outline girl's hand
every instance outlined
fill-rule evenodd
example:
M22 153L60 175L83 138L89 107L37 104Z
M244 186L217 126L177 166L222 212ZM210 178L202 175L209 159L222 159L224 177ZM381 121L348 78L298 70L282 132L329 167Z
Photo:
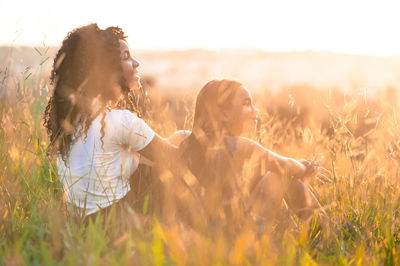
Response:
M309 181L316 180L321 184L330 183L334 182L330 179L331 173L331 172L318 164L320 163L314 160L307 160L303 159L299 161L305 166L305 171L303 177L302 176L303 181Z

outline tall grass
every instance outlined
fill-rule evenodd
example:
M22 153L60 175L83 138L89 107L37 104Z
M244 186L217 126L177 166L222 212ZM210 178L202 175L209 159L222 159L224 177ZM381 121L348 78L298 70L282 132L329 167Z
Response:
M69 218L65 210L62 188L58 179L54 159L45 154L49 142L41 120L49 92L48 77L48 68L41 65L15 73L5 70L12 68L9 63L1 65L0 74L0 170L0 262L6 265L31 264L35 265L50 264L89 265L106 264L163 265L186 264L217 265L234 264L241 265L254 264L258 265L327 264L348 265L381 264L392 265L400 263L400 200L399 177L400 147L400 122L397 90L392 88L379 92L376 98L368 98L362 89L345 94L342 90L322 91L304 84L283 88L275 96L266 91L255 96L262 120L259 130L253 137L266 147L281 154L297 158L320 158L324 166L332 171L333 184L321 186L314 184L313 189L330 217L330 223L321 231L313 220L308 224L304 224L295 217L298 227L284 226L273 235L266 235L260 239L255 236L251 226L243 226L233 238L222 234L200 234L179 225L160 223L155 216L150 226L144 228L137 223L122 224L112 219L98 220L85 228ZM182 127L190 129L192 106L191 99L153 95L153 106L146 116L147 122L157 131L165 136ZM45 47L38 53L45 58ZM167 192L171 195L178 192L172 189Z

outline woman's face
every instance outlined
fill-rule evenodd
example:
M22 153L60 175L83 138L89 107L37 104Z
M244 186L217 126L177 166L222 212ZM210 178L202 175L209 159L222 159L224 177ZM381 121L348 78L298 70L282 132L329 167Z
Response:
M253 104L252 99L251 93L248 89L244 87L240 87L236 92L232 100L232 106L230 110L227 110L226 115L229 134L233 136L247 136L255 131L257 122L257 110Z
M120 51L121 65L123 72L123 74L128 86L132 89L138 89L140 86L140 78L138 72L139 63L134 59L131 56L130 51L128 45L125 41L121 40L119 40L120 44Z

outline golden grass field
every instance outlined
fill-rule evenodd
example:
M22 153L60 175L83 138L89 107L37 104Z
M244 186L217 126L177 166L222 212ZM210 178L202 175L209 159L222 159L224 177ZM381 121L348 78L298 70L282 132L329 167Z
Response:
M324 264L333 265L400 265L400 189L399 185L400 131L399 95L400 81L400 59L396 57L385 58L341 55L308 52L300 53L274 54L246 51L207 52L198 50L177 52L141 52L137 54L149 93L150 103L144 119L162 136L167 136L177 129L190 129L194 98L201 85L213 78L233 77L241 81L251 89L260 113L261 123L253 138L276 153L296 158L318 158L332 173L333 183L324 185L313 184L313 189L330 218L329 226L322 230L296 220L298 228L283 228L275 235L256 239L250 228L245 228L232 239L225 236L196 235L179 227L166 227L155 218L148 230L135 225L121 227L113 221L80 227L67 217L63 202L63 192L58 179L54 159L45 155L49 141L42 123L42 115L51 90L48 79L54 48L40 47L33 49L14 49L0 48L0 265L51 265L55 264L72 265L288 265L296 264L305 265Z

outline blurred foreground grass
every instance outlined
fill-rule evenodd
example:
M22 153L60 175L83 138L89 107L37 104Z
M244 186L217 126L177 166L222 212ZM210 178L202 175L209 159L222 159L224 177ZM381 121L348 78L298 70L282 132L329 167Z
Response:
M400 263L400 200L399 177L400 147L400 122L398 102L398 88L389 87L376 93L376 97L370 98L364 89L356 88L345 94L341 88L323 91L306 84L300 84L284 87L277 93L273 94L266 89L254 95L262 120L259 130L253 137L267 148L284 155L296 158L312 158L316 155L333 174L334 184L322 186L314 185L314 189L332 221L324 231L299 223L299 230L283 229L277 236L266 236L259 241L254 237L252 228L243 228L233 239L222 235L200 235L179 226L165 226L154 219L151 228L144 229L134 223L129 226L121 226L114 220L93 224L86 228L80 227L67 217L63 201L63 193L58 179L54 160L46 156L48 141L41 119L49 93L48 67L25 68L19 73L9 73L3 64L0 73L0 204L0 264L11 265L29 264L38 265L46 264L93 265L101 264L168 265L198 264L202 265L251 264L259 265L324 264L348 265L381 264L391 265ZM152 105L145 119L161 135L166 136L177 129L190 129L194 95L166 95L151 91Z

